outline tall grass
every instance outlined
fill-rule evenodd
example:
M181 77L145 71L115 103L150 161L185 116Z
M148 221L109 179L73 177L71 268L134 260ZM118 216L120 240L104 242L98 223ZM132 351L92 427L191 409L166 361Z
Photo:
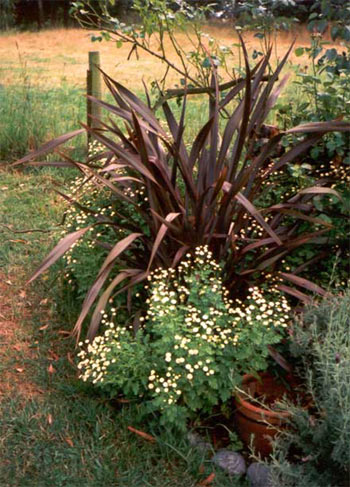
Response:
M10 162L24 155L54 137L78 127L80 121L86 121L86 100L82 89L63 84L59 87L45 89L32 86L29 79L25 77L18 84L7 86L0 86L0 160ZM86 144L83 136L75 142L75 148L84 148Z
M49 140L72 130L79 128L81 122L86 122L86 105L85 90L64 84L60 87L48 88L44 89L36 86L32 86L28 83L0 87L0 161L11 162L25 155L29 152L36 149ZM187 140L191 141L198 130L205 123L207 115L207 108L203 97L197 97L189 102L189 123L186 128ZM84 134L70 142L67 148L72 150L72 155L86 151L86 140ZM171 104L177 114L181 113L174 100ZM56 157L53 155L48 155L51 159ZM109 96L106 101L112 101Z

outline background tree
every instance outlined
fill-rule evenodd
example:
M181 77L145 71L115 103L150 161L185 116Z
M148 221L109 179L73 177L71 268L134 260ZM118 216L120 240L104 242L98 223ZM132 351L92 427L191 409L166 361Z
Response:
M0 5L0 30L6 30L13 26L15 19L15 6L16 0L1 0Z

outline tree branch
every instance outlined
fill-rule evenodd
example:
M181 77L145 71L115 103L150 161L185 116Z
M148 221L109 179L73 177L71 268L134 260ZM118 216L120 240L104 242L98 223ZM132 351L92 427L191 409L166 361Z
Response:
M155 110L161 106L170 99L179 97L187 95L204 94L208 94L210 95L215 93L215 88L209 87L191 87L186 89L184 88L170 89L166 90L165 94L158 99L155 104L153 108ZM218 86L219 92L232 88L244 80L246 78L239 78L222 84ZM267 81L271 78L268 76L262 77L262 81Z

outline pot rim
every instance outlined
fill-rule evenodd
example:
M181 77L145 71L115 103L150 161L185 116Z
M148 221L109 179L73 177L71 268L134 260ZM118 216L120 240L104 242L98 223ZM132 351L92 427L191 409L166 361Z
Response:
M238 401L242 406L251 411L264 417L277 418L287 418L292 415L287 411L272 411L268 409L261 407L253 405L249 400L244 399L242 393L236 390L236 397ZM249 380L253 379L255 381L259 380L253 375L249 374L244 374L242 383ZM268 376L270 375L266 372L261 374L261 377Z

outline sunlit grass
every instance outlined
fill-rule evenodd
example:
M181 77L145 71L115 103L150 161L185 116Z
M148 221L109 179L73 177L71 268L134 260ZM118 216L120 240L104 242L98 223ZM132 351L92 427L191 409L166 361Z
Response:
M0 36L0 83L4 85L13 84L16 77L13 68L17 66L31 73L34 68L45 67L45 71L41 72L39 76L33 77L33 83L48 87L59 86L64 80L72 86L78 86L82 88L86 86L86 74L89 51L99 50L101 55L101 64L104 70L120 82L135 90L142 90L142 79L149 86L154 79L162 76L165 70L165 65L148 54L141 52L138 60L134 54L129 61L127 58L131 47L126 45L118 49L113 42L91 43L90 36L94 32L78 29L51 29L38 32L11 32L7 35ZM296 47L308 45L310 37L305 27L301 26L292 31L279 33L277 40L276 47L273 51L273 61L277 57L281 59L296 36ZM237 36L230 24L224 24L219 26L203 26L203 30L209 33L225 45L231 45L237 42ZM248 49L251 53L254 49L261 50L261 43L252 33L246 32L244 36ZM178 33L178 41L187 50L193 49L188 38L182 33ZM174 73L169 73L169 85L179 84L179 76ZM165 47L170 59L175 60L174 54L169 42L165 40ZM292 53L290 57L290 61L297 64L306 62L307 58L298 58ZM233 60L232 65L238 66L238 55L237 60Z

